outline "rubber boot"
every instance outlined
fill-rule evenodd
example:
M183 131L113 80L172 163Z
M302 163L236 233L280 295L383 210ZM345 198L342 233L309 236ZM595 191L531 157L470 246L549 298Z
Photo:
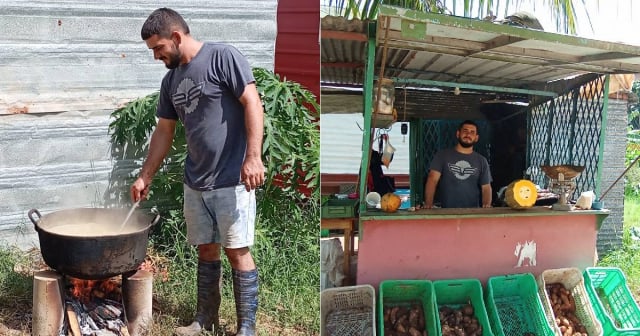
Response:
M255 336L256 316L258 305L258 287L259 283L258 278L258 270L256 269L249 271L240 271L232 269L233 285L235 301L237 317L237 331L236 336Z
M194 321L188 326L176 328L175 333L179 336L192 336L197 335L204 331L218 330L219 324L219 309L221 301L221 261L209 262L199 261L198 265L197 282L197 309Z

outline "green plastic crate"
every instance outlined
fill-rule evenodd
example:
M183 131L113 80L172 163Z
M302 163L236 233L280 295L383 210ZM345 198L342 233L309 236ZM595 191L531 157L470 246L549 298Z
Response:
M358 199L340 199L332 198L323 203L321 207L321 218L348 218L355 217L357 213L357 208L359 201Z
M614 267L587 267L583 274L585 282L585 286L597 318L603 326L603 334L607 336L612 335L640 335L640 310L627 286L625 277L621 269ZM610 309L609 311L605 308L607 305Z
M441 324L438 313L440 306L448 306L456 310L469 302L474 308L474 314L482 328L483 332L483 336L493 336L487 313L483 296L482 283L476 279L455 279L453 280L437 280L433 282L437 309L436 314L438 329L438 335L442 335Z
M389 305L403 305L410 306L414 304L421 304L425 317L425 325L428 335L438 335L439 329L439 325L437 321L434 292L432 282L428 280L385 280L380 283L379 287L378 318L378 335L384 336L384 308Z
M497 336L522 336L526 334L532 334L538 336L553 336L554 334L546 318L538 293L536 281L533 275L529 273L490 277L488 280L486 296L487 311L492 331Z

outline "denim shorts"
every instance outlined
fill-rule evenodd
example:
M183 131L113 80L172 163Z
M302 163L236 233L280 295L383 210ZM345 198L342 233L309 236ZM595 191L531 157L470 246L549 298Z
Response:
M193 245L199 245L211 243L217 243L226 248L239 248L252 246L254 242L254 236L256 208L255 190L247 192L244 185L233 186L209 191L195 191L184 184L184 213L187 226L187 238L189 243Z

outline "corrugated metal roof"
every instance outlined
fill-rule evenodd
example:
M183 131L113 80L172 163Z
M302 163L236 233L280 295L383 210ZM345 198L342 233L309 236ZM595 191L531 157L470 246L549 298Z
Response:
M601 41L493 23L481 20L429 13L422 13L383 5L377 22L371 23L328 16L322 19L321 79L323 86L363 86L368 35L374 36L374 32L368 33L368 29L375 30L376 53L374 74L378 77L386 53L384 77L396 79L396 88L405 84L415 87L429 88L438 87L444 89L445 95L450 95L456 85L463 89L477 91L475 99L512 99L532 102L541 100L541 96L564 92L569 88L592 79L597 74L631 73L640 72L640 47L617 43ZM433 103L432 109L451 110L450 104ZM463 108L463 103L457 98L457 109ZM323 103L323 113L332 112Z

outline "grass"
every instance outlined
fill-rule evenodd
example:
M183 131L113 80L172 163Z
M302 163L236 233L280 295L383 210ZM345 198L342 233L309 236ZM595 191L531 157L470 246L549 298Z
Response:
M619 267L625 275L627 281L627 285L634 296L636 302L640 302L640 241L632 240L631 228L636 227L640 227L640 197L631 197L627 196L625 199L624 213L623 240L622 248L614 251L602 257L598 262L598 266L602 266Z
M313 206L291 215L292 209L287 209L285 203L281 202L273 208L288 214L259 218L256 230L256 243L251 250L260 272L260 301L257 319L258 335L306 336L319 334L319 252L318 235L319 209L314 210ZM180 228L183 224L176 212L162 223L162 240L171 243L162 243L158 240L152 240L149 254L154 275L153 317L154 323L150 335L172 335L176 326L189 324L194 314L196 302L196 249L187 244ZM0 246L0 335L30 335L32 307L32 275L24 272L16 272L15 265L27 265L37 269L34 261L29 259L29 255L19 250ZM223 258L223 302L220 310L221 322L227 335L233 335L236 321L230 267L227 259Z
M304 211L291 216L291 209L282 209L282 204L275 204L271 215L259 219L256 231L256 244L252 250L261 273L260 306L258 317L258 335L283 335L288 336L319 335L319 256L317 216ZM153 242L162 252L150 248L154 268L154 323L151 335L171 335L175 326L189 323L195 309L196 252L194 248L187 245L179 228L182 223L177 212L162 224L163 235L174 234L168 241L172 242L171 249L158 242ZM24 272L15 272L15 265L34 264L29 255L8 247L0 247L0 335L30 335L32 304L32 277ZM638 302L640 298L640 242L633 240L630 233L631 227L640 227L640 198L626 198L623 247L602 257L597 266L614 266L622 269L627 279L627 284ZM229 267L225 259L222 265L225 269L221 321L229 336L235 329L235 313ZM12 334L4 327L17 331ZM290 215L278 214L277 210Z

